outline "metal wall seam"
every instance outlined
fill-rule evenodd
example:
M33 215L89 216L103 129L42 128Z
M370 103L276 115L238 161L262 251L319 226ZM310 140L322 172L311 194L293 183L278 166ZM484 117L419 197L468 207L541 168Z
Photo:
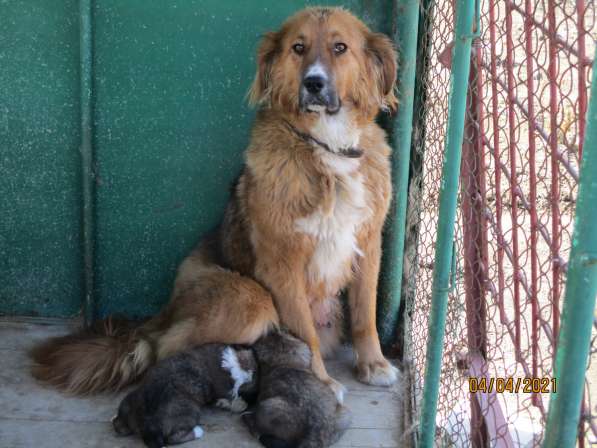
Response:
M81 164L82 200L82 212L83 230L82 235L84 291L82 307L85 324L90 325L94 320L96 313L94 277L95 272L94 259L95 229L95 205L93 135L93 40L92 15L93 0L80 0L79 6L80 22L80 114L81 140L80 144Z

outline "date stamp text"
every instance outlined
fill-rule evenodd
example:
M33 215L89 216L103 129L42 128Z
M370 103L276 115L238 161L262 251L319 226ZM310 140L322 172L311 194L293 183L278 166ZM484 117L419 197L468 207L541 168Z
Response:
M495 377L485 378L469 377L469 393L475 393L479 392L484 393L536 393L556 393L556 378L533 378L527 377L523 378L501 377L493 378Z

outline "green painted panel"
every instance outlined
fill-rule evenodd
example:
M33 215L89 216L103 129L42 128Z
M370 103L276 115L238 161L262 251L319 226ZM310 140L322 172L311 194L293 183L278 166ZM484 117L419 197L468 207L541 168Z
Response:
M243 150L247 144L253 113L246 105L245 95L254 74L254 55L260 35L278 27L286 17L310 3L300 0L243 2L228 0L96 0L93 12L94 147L96 176L95 207L95 289L98 314L121 313L132 317L154 314L167 299L177 265L204 232L216 225L221 217L231 184L241 168ZM79 6L77 1L7 0L0 3L0 66L0 314L67 316L79 313L83 299L82 275L80 131L79 68ZM330 2L346 5L375 29L387 31L391 20L389 0Z
M78 146L79 142L79 80L78 9L76 1L0 1L0 259L0 314L67 316L78 313L80 306L81 271L80 266L80 178Z

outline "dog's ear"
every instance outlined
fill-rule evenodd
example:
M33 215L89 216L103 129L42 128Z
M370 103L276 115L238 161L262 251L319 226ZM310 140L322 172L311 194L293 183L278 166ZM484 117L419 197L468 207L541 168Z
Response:
M279 50L279 35L275 32L268 32L263 36L257 52L257 69L254 81L248 93L248 100L251 105L256 105L266 103L271 99L271 73L274 60Z
M374 77L377 84L379 102L382 109L386 109L395 110L398 103L394 90L395 90L397 74L397 55L392 41L385 35L381 33L369 33L366 40L366 48L370 61Z

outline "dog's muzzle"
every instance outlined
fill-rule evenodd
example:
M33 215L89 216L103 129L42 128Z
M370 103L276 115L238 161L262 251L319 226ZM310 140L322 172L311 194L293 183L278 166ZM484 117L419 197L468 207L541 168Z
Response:
M308 75L303 78L299 94L299 99L301 110L305 111L318 112L324 110L330 114L336 113L340 108L340 102L332 82L328 78L321 75Z

